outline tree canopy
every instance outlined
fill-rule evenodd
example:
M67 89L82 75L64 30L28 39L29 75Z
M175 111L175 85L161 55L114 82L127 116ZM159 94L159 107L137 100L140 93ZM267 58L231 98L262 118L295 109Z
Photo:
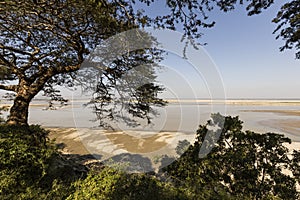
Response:
M138 27L133 20L122 7L110 2L74 1L2 1L1 6L0 27L1 31L0 35L1 41L0 46L1 50L0 59L1 68L3 72L3 77L9 76L18 81L18 84L1 84L0 89L16 92L16 96L7 122L14 124L26 124L28 117L28 106L33 97L41 91L55 100L64 101L53 87L55 85L65 85L70 87L74 86L73 79L87 55L106 39L123 31ZM100 79L104 77L112 82L137 65L155 63L155 58L149 56L149 51L145 50L139 51L135 50L135 52L127 52L132 55L126 57L116 58L104 68L103 66ZM101 96L101 91L110 89L110 85L106 82L97 80L99 82L97 91L102 98L101 100L106 100L112 94L108 92ZM154 85L148 85L149 89L153 89L152 93L147 95L150 103L151 98L160 105L163 103L156 97L159 88ZM141 114L142 118L149 113L146 107L140 107L134 102L135 111L131 111L133 115ZM136 92L136 98L144 94ZM144 109L145 113L138 112Z
M273 22L279 24L274 32L274 33L279 32L278 36L275 38L281 38L286 41L284 46L283 46L279 49L282 51L289 49L295 48L297 52L296 53L296 58L300 60L300 1L298 0L294 0L283 5L281 9L273 20Z

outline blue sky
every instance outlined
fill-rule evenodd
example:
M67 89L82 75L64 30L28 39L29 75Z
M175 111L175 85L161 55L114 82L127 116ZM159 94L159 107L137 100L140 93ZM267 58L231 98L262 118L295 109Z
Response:
M299 78L300 72L300 60L295 60L295 50L279 52L279 47L284 44L284 41L275 39L276 35L272 34L277 25L271 22L277 13L283 3L277 0L276 3L259 15L248 17L246 11L245 6L238 6L235 10L228 13L224 13L220 11L215 10L209 14L210 19L216 21L215 27L203 30L204 35L200 40L201 43L209 43L204 48L219 70L224 86L227 98L300 98L300 82ZM181 62L168 60L163 63L166 65L173 65ZM157 9L152 9L151 12L162 11L162 6Z
M284 42L281 40L275 40L275 35L271 34L277 25L270 22L276 15L282 3L277 3L270 8L259 15L250 17L246 15L245 7L241 7L229 13L222 13L220 12L212 13L211 18L217 22L215 27L209 30L205 30L202 40L209 44L204 47L207 51L219 69L224 82L227 98L234 98L300 98L300 81L299 77L300 73L300 60L295 60L295 51L280 52L279 48Z

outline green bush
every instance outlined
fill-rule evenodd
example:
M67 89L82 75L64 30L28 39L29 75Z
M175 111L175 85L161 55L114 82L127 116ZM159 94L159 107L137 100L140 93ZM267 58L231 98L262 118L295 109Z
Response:
M0 125L0 199L62 199L70 194L73 191L68 187L75 178L75 172L69 163L63 160L56 149L54 144L49 141L48 137L48 131L45 130L36 125L30 126L18 126Z
M83 199L106 200L136 200L171 199L190 199L185 193L176 188L170 184L159 181L158 179L149 175L143 174L129 174L122 171L114 168L106 167L99 172L95 171L91 171L86 179L78 181L73 185L76 189L75 193L68 197L68 200L79 200Z
M252 199L299 199L299 192L295 189L300 179L300 151L290 152L284 143L291 143L291 140L280 134L270 133L261 134L250 131L242 131L242 121L237 117L224 117L219 114L213 114L212 120L208 121L206 125L201 125L197 132L197 139L179 159L164 169L177 185L188 189L194 194L203 194L203 191L209 192L208 195L212 194L213 196L230 194L232 198L243 199L247 198ZM212 148L209 154L203 157L199 156L203 147ZM225 125L218 129L212 129L209 127L218 127L220 124ZM291 176L286 173L288 171L293 175Z

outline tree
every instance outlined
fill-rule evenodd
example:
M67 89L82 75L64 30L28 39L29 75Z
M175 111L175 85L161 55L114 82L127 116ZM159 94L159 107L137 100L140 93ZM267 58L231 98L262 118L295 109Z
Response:
M99 44L109 37L126 30L137 27L132 18L128 15L127 10L123 10L122 5L120 4L103 1L96 3L92 1L59 1L55 0L51 1L23 1L1 1L0 30L0 47L1 51L0 56L0 67L1 71L6 72L2 78L6 79L6 74L11 78L17 80L18 84L1 84L0 89L15 92L16 96L7 121L10 124L27 124L28 116L28 107L30 102L41 90L54 100L65 101L53 87L55 84L60 85L74 86L73 79L87 55ZM149 51L145 50L136 53L128 52L132 54L127 59L119 58L115 58L114 62L102 69L102 74L106 79L115 80L124 73L129 70L135 65L155 62L155 58L149 56ZM161 90L153 84L147 86L153 91L148 96L148 104L155 104L162 105L164 102L157 98L157 93ZM139 111L144 109L143 115L150 113L148 108L135 107L136 111L132 111L133 116L139 114ZM100 97L102 91L110 88L109 84L105 85L100 80L98 92ZM112 94L106 93L102 99L107 100ZM136 92L136 98L144 94ZM132 104L137 106L137 102Z
M296 189L296 185L299 179L299 151L290 152L284 145L286 143L291 143L291 140L279 134L271 133L261 134L250 131L242 131L242 121L237 117L224 117L219 114L213 114L211 119L204 125L200 125L197 134L195 143L176 161L164 169L179 185L186 185L196 193L206 187L211 188L216 188L216 193L221 187L234 196L253 199L266 199L272 197L278 197L281 199L296 199L300 196ZM213 141L217 131L210 128L216 126L220 120L224 121L224 126L221 130L220 139L213 145L215 146L209 154L202 159L199 155L201 146L209 144Z
M153 17L137 7L148 8L155 0L85 0L78 2L74 0L53 0L49 1L39 0L20 0L16 1L8 0L0 0L0 75L1 81L0 89L16 93L13 105L10 110L10 114L7 122L11 124L27 124L29 103L41 90L53 100L66 101L53 86L57 85L74 86L73 80L85 59L89 56L93 49L108 38L124 31L147 26L174 30L181 24L184 34L183 38L187 45L191 44L196 48L196 41L187 39L198 39L202 36L201 29L213 27L215 22L208 20L208 12L215 8L225 12L233 10L237 4L247 4L248 15L258 14L273 4L274 0L239 0L226 1L222 0L204 0L200 1L194 0L166 0L166 12ZM298 1L293 1L284 5L274 22L279 23L277 30L282 30L280 36L288 42L282 50L290 48L295 44L295 48L299 49L299 38ZM124 74L133 68L127 67L138 63L131 58L136 57L140 64L151 63L157 63L161 58L156 50L147 50L131 52L130 56L125 58L121 56L107 66L101 68L101 73L108 81L111 77L118 79ZM132 116L146 118L148 122L150 118L151 105L163 105L163 101L156 96L162 89L149 82L152 91L145 104L141 103L143 92L130 93L138 99L139 105L135 104L125 106ZM97 99L107 103L107 99L113 99L109 91L112 85L106 85L105 81L98 80L100 84L97 90ZM107 109L99 109L99 104L94 110L98 114ZM109 112L106 116L115 120L112 114L117 112ZM146 36L147 40L155 43L151 37ZM14 80L16 81L2 83L4 81ZM289 15L296 16L290 20ZM286 22L291 25L286 27Z

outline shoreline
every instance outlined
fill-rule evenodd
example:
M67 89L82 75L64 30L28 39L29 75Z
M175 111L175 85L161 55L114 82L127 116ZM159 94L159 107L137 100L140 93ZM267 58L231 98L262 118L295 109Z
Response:
M164 99L170 103L168 104L186 104L190 105L195 104L195 105L199 104L208 105L217 105L221 104L230 105L238 105L245 106L249 105L266 106L270 105L271 106L300 106L300 99ZM30 106L37 107L43 107L48 105L48 99L35 99L31 102ZM82 103L86 103L88 99L70 99L70 100L65 107L71 106L74 102L74 104ZM14 101L8 101L4 99L0 99L0 107L3 106L11 106L13 102Z

